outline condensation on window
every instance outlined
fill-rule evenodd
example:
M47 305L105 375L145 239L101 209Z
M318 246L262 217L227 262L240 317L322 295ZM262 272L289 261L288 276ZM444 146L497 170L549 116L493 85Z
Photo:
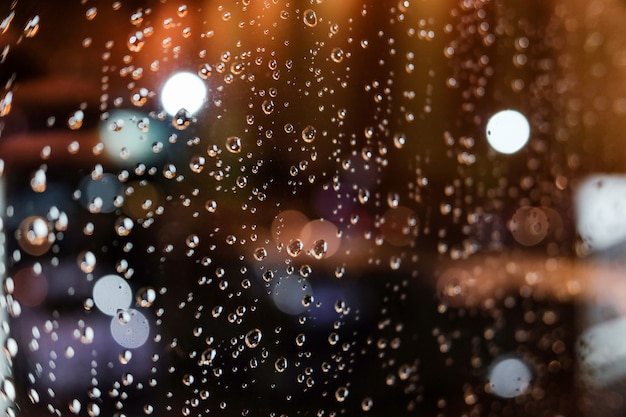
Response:
M347 0L78 0L71 2L12 0L0 4L0 343L0 412L8 416L392 416L623 416L626 411L626 264L626 148L622 139L626 128L626 2L615 0Z

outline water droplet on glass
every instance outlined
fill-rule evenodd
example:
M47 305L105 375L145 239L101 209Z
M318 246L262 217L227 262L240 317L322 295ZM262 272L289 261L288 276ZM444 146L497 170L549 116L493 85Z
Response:
M130 234L134 226L134 223L132 219L128 217L120 217L116 219L114 227L117 234L122 237L127 236Z
M74 399L70 401L68 407L71 413L78 415L80 413L82 406L81 402L77 399Z
M146 88L137 88L131 92L131 100L132 104L138 107L141 107L146 104L147 100L149 96L149 90Z
M317 25L318 21L317 16L315 11L311 9L308 9L304 11L303 16L303 21L306 26L310 27L314 27Z
M127 41L127 45L128 49L132 52L140 52L144 45L144 33L139 30L129 35L129 37Z
M94 271L96 266L96 261L97 261L96 257L94 253L90 251L82 251L78 257L77 262L81 270L85 273L90 273Z
M198 71L198 75L203 79L208 79L212 74L213 69L211 65L207 64L203 64L199 67Z
M299 255L302 251L304 247L304 246L303 242L299 239L291 239L287 246L287 252L290 256L295 257Z
M363 188L359 188L358 193L357 192L358 199L361 204L364 204L368 202L370 198L370 193L368 189Z
M275 109L275 104L273 100L264 100L262 104L261 103L261 107L264 113L267 115L272 114Z
M177 9L177 15L182 18L186 16L188 12L188 8L187 5L180 5Z
M178 130L184 130L189 126L192 121L192 116L190 112L183 108L180 108L174 115L172 119L172 125Z
M210 366L217 355L217 353L216 349L212 348L208 348L202 352L199 363L202 366Z
M275 360L275 369L276 371L281 373L285 371L286 370L288 366L288 362L286 358L282 356Z
M116 314L117 319L119 323L124 325L129 323L131 319L130 313L127 310L119 309Z
M31 178L30 185L32 190L38 193L42 193L46 191L47 185L47 177L45 169L39 169L34 172Z
M401 264L401 258L398 256L392 256L389 263L392 270L397 270L400 268Z
M35 16L30 19L29 19L24 28L24 34L27 38L31 38L35 36L38 32L40 27L39 25L40 23L40 19L39 15L35 15Z
M246 334L245 339L246 346L250 348L255 348L260 344L262 337L262 331L256 328L252 330L251 330Z
M407 139L404 133L395 133L393 139L394 146L398 149L402 149L406 143Z
M310 253L314 258L319 260L323 258L327 254L328 250L328 243L323 239L319 239L314 242L310 250Z
M128 364L132 358L132 351L125 349L118 355L118 359L121 364Z
M194 383L195 379L193 375L191 374L185 374L182 379L183 384L187 386L191 386Z
M211 213L215 213L217 209L217 202L214 200L208 200L205 204L205 208L207 211Z
M168 179L173 179L176 177L177 169L175 165L170 163L171 164L166 164L163 169L163 176Z
M349 394L349 392L348 388L344 387L340 387L336 390L335 395L335 397L338 402L342 402L346 400Z
M366 412L371 411L373 406L373 399L369 397L367 397L363 399L361 403L361 409Z
M237 136L231 136L227 138L226 143L226 147L228 151L235 154L240 153L242 149L241 138Z
M260 247L254 250L254 257L257 261L261 261L265 259L266 258L268 254L266 249L264 247Z
M189 165L190 169L195 173L201 173L204 168L206 162L206 158L200 155L196 155L191 158Z
M81 128L84 120L84 113L82 110L78 110L71 114L68 119L67 122L68 127L72 130L77 130Z
M97 15L97 8L95 7L91 7L86 11L85 15L88 20L93 20Z
M302 138L305 142L309 143L313 142L316 136L316 128L311 125L307 125L302 131L302 135L301 133Z
M41 255L47 252L55 241L55 238L51 231L48 221L44 218L39 216L30 216L22 221L16 233L16 239L20 247L26 252L32 255L37 256Z
M331 54L331 58L335 63L339 63L343 61L345 55L344 50L338 47L336 47L332 49Z
M136 301L139 306L143 308L147 308L151 307L156 299L157 294L156 290L152 287L143 287L136 293Z

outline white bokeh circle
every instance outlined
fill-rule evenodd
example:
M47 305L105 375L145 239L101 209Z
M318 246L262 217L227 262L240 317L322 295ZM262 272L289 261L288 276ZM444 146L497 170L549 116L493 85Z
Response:
M148 320L142 313L135 309L129 309L124 313L125 320L120 319L120 314L112 318L110 326L111 335L118 344L125 348L132 349L140 347L147 341L150 330L150 326Z
M112 274L101 277L95 284L93 290L93 300L99 310L108 315L114 316L119 309L124 310L129 308L132 302L133 295L130 286L125 279L117 275Z
M529 139L530 135L530 125L526 117L520 112L513 110L503 110L492 115L487 124L486 129L486 134L488 142L493 149L500 153L507 154L515 153L525 146Z
M161 102L165 111L170 115L174 115L182 109L184 109L191 114L193 114L200 110L207 100L207 87L205 83L201 78L194 74L189 72L178 72L171 76L164 84L161 91Z

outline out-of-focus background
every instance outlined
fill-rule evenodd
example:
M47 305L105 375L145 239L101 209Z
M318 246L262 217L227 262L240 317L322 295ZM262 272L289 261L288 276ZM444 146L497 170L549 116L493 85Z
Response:
M626 251L626 148L622 137L626 127L625 1L405 0L90 1L54 2L14 0L0 4L0 211L2 222L0 406L7 416L384 416L623 416L626 409L626 283L623 256Z

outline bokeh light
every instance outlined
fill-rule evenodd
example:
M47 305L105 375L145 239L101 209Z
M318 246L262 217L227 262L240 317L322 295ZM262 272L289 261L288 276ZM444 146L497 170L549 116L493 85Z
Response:
M488 142L493 149L500 153L507 154L511 154L516 152L523 148L528 141L530 136L530 125L526 117L520 112L513 110L503 110L493 115L489 120L486 127L486 134Z
M129 349L135 349L145 344L148 338L150 331L150 325L146 317L139 311L135 309L130 309L126 310L121 310L112 318L110 327L111 333L114 339L119 345Z
M488 373L489 387L492 393L500 397L507 398L511 398L519 396L526 393L530 385L532 374L530 368L525 362L518 358L512 357L498 358L492 365Z
M170 115L176 115L182 108L193 115L204 106L207 100L207 87L205 83L201 78L194 74L189 72L178 72L167 79L161 90L161 102L165 111Z
M105 275L96 282L93 289L93 299L99 310L108 315L113 316L121 309L128 309L132 302L132 292L130 286L122 277L115 275Z

